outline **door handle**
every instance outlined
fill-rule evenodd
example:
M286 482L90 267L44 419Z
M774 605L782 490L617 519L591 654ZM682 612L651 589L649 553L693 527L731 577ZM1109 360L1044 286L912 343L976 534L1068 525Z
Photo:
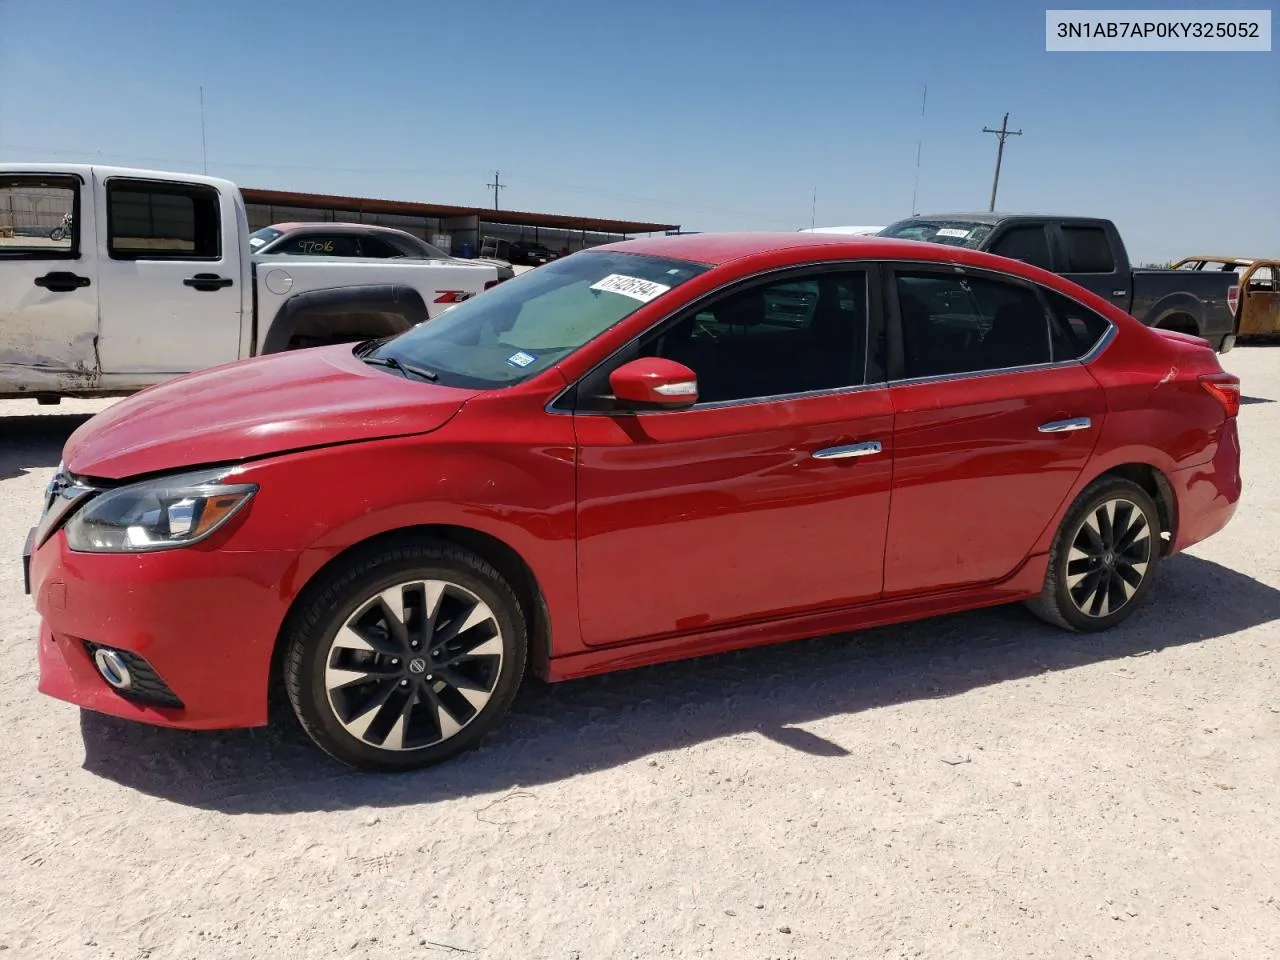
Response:
M213 291L225 287L231 286L234 281L230 278L226 278L210 273L200 273L183 280L184 285L203 291Z
M1128 291L1126 290L1113 290L1111 294L1114 297L1122 297L1127 295Z
M89 286L91 282L89 277L80 276L68 271L54 271L35 278L33 282L37 286L47 289L53 292L69 292L79 288Z
M817 451L812 454L813 458L822 460L852 458L878 454L882 449L880 441L868 441L855 444L831 447Z
M1091 428L1091 418L1083 417L1046 423L1038 427L1040 433L1058 433L1076 431Z

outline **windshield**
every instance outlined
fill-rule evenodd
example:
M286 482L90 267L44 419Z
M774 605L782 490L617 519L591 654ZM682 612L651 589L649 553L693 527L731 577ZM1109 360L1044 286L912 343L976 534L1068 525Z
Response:
M248 240L250 246L252 250L257 250L282 235L282 231L269 227L265 227L250 234Z
M371 354L428 369L438 375L442 384L475 389L491 389L521 382L555 364L645 305L710 268L703 264L636 254L603 251L581 253L521 274L384 343Z
M888 226L877 235L883 237L923 241L977 249L994 228L994 224L976 221L937 219L911 218Z

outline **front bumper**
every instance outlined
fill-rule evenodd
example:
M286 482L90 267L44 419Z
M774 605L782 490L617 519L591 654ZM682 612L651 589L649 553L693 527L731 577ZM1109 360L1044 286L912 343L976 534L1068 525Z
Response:
M285 587L297 555L280 552L245 552L191 548L136 555L83 554L70 551L60 531L30 556L30 590L42 619L39 642L39 691L90 710L157 725L191 729L215 729L265 725L272 652L288 605ZM122 694L107 683L94 663L93 652L98 645L139 657L182 706L165 706L145 690Z

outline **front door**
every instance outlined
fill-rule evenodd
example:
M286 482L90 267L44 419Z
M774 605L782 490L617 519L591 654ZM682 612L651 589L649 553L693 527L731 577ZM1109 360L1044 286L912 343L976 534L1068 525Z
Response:
M587 644L602 645L681 634L874 600L879 598L893 456L893 418L876 345L868 358L868 283L865 271L818 272L757 285L713 301L640 342L637 355L666 357L686 364L698 374L700 401L693 409L628 415L586 412L574 414L579 450L578 487L579 588L582 637ZM878 345L878 323L873 323L871 341Z
M239 358L242 307L241 253L236 244L240 234L234 202L211 185L108 176L98 184L98 195L105 198L104 255L101 261L101 363L106 374L182 374Z
M95 344L98 333L98 292L91 189L76 175L0 174L0 393L38 392L91 387L98 371Z
M1101 388L1078 360L1108 331L1107 321L1074 304L1069 316L1058 317L1060 297L1049 301L1034 288L985 275L923 268L896 270L891 286L901 321L902 364L890 391L895 413L895 470L885 563L885 597L930 592L1001 580L1017 570L1072 488L1098 440L1106 408Z

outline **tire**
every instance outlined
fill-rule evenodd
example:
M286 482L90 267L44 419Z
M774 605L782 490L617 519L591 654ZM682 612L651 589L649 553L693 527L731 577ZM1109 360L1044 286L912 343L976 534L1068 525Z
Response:
M1142 603L1150 588L1161 560L1162 541L1158 508L1148 493L1133 481L1105 474L1083 490L1066 514L1053 542L1042 594L1026 603L1030 610L1045 621L1068 630L1084 632L1107 630L1128 618ZM1137 528L1136 537L1128 533Z
M51 240L55 241L59 241L63 239L65 235L65 230L61 227L56 227L51 230L49 235Z
M362 555L331 571L301 598L285 634L284 681L289 700L303 729L321 749L344 764L367 771L404 771L438 764L477 746L507 712L521 683L527 657L526 617L516 593L492 566L471 552L441 541L384 547Z

